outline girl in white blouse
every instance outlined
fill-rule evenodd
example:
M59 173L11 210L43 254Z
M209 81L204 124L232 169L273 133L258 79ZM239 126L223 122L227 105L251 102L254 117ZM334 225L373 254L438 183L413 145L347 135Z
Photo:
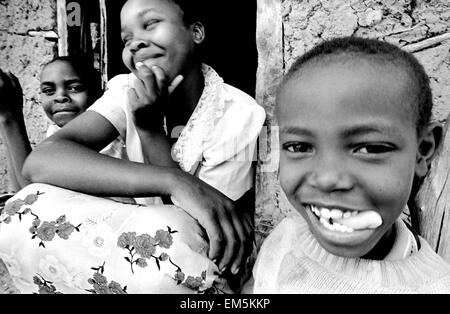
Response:
M252 236L253 230L251 193L253 185L253 162L257 138L265 118L264 110L248 95L224 82L214 70L200 61L198 47L204 39L205 32L203 26L195 17L195 2L156 0L128 0L121 11L122 35L124 44L123 61L132 73L118 76L109 81L107 92L88 110L38 146L25 163L24 174L34 182L45 183L84 193L100 196L135 197L138 203L145 205L148 197L161 196L184 210L180 215L189 215L192 224L197 223L206 231L207 239L201 240L210 262L207 276L220 274L239 275L252 248ZM104 146L119 135L124 139L129 160L118 160L98 153ZM124 231L144 228L148 221L158 222L146 213L152 207L140 207L135 215L145 215L146 219L134 219L135 224L119 227ZM91 208L78 207L75 215L80 218L90 214ZM157 207L171 215L175 207L167 205ZM62 201L71 192L60 190ZM195 264L195 258L187 254L186 259ZM161 228L166 228L166 219L161 219ZM51 187L52 194L59 194ZM67 218L73 211L67 211Z

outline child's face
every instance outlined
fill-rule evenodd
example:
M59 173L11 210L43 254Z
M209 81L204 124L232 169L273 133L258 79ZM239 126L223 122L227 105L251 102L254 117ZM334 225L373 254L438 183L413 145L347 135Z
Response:
M142 62L150 68L154 65L161 67L171 80L183 71L187 65L191 63L195 46L189 26L186 26L183 20L183 13L178 6L167 0L128 0L122 9L121 15L122 39L124 43L123 56L123 60L128 69L136 74L137 71L135 65L138 62Z
M64 61L55 61L44 68L41 74L41 99L43 107L48 117L56 124L61 127L86 110L89 105L88 89L71 64Z
M384 66L374 66L364 63L360 66L332 64L325 67L319 66L307 67L301 77L295 77L288 81L279 94L277 112L280 129L281 156L280 161L280 183L289 200L308 222L311 230L323 247L335 255L353 257L362 257L372 250L381 238L387 235L407 203L417 165L418 141L414 119L402 71Z

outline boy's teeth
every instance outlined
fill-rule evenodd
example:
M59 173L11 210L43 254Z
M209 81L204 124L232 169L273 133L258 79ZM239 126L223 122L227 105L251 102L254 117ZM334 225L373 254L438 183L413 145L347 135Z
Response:
M326 219L330 219L330 218L334 220L352 217L350 216L355 215L359 212L353 211L343 211L338 209L334 209L320 208L314 205L309 206L315 215L316 214L320 219L322 217Z
M332 219L341 219L345 213L340 210L336 209L332 209L330 212L330 215Z
M331 215L330 210L326 209L327 208L322 208L320 211L320 216L325 218L327 219L331 218Z
M322 217L320 219L321 224L325 226L328 229L332 231L344 232L348 232L349 233L354 231L353 229L343 225L333 222L333 224L330 223L326 218Z
M328 229L333 231L346 232L351 232L355 231L351 228L336 222L335 220L340 220L346 217L351 217L353 213L349 211L343 211L338 209L334 209L320 208L314 205L311 205L310 208L313 213L318 217L322 225L323 225ZM357 214L357 212L354 213Z
M320 216L320 212L317 207L316 207L312 205L311 204L311 209L315 215Z
M322 225L324 225L327 229L335 231L346 232L353 232L354 230L371 229L375 229L382 224L382 218L377 212L373 211L365 211L361 212L355 211L343 211L338 209L334 209L320 208L314 205L310 205L310 209L319 219Z

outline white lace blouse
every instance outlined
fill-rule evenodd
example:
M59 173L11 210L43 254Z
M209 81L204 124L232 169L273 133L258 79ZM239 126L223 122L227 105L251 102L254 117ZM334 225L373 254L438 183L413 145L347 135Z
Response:
M192 174L214 187L232 199L237 200L253 186L253 161L256 161L255 150L258 136L265 120L265 111L253 98L236 88L224 83L223 79L209 66L203 64L202 68L205 79L205 85L202 95L196 108L172 149L172 154L183 170ZM128 106L126 93L134 74L119 75L110 80L106 93L88 109L97 112L111 122L125 141L127 153L129 160L137 162L144 162L142 146ZM137 199L141 203L147 203L146 199ZM155 202L148 199L150 205Z

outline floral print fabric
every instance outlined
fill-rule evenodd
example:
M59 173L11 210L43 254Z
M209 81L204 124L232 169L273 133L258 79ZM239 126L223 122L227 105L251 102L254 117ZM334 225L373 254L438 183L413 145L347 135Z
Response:
M22 293L200 293L223 292L229 288L225 280L219 278L217 266L206 257L209 248L204 231L193 218L177 207L164 205L147 206L124 204L43 184L32 184L21 191L7 202L0 215L0 258L6 266L14 284Z

